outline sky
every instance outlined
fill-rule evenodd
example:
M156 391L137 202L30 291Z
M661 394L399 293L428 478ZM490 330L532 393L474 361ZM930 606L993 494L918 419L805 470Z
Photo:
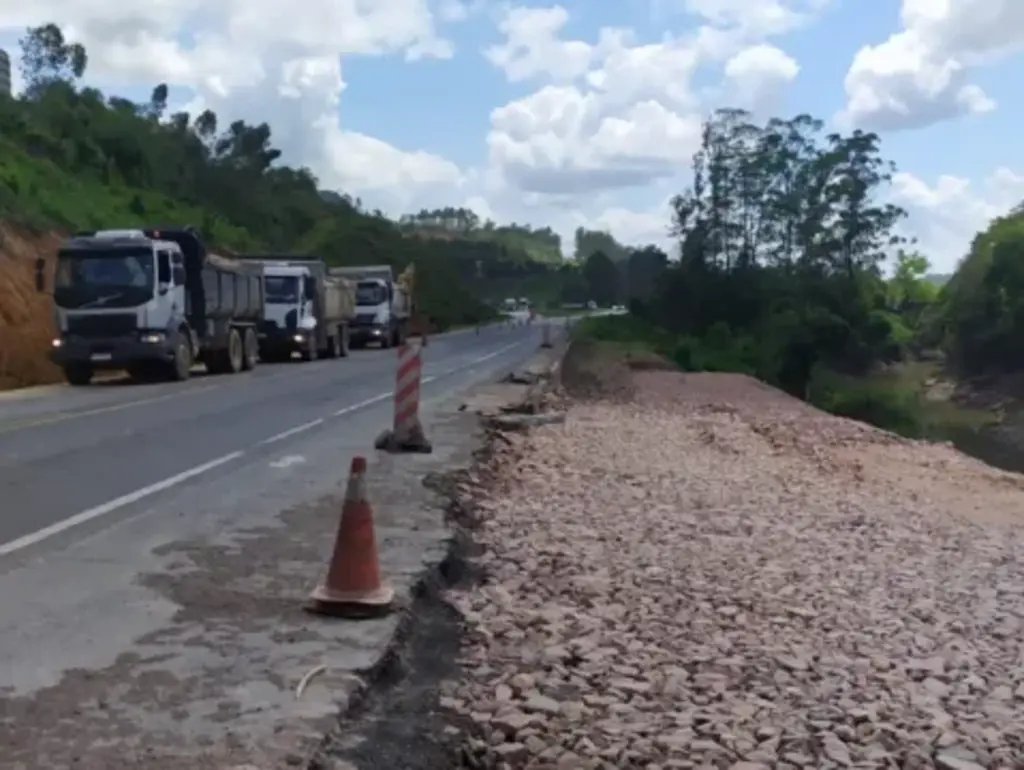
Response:
M143 101L156 83L168 83L172 110L213 108L222 120L268 121L286 163L310 166L325 188L346 192L390 214L461 205L498 221L552 226L570 248L575 227L608 230L625 244L668 243L669 199L685 189L702 118L718 106L741 107L762 118L810 113L832 130L870 129L883 136L883 154L899 166L887 196L910 213L903 227L940 272L952 271L978 229L1024 199L1024 159L1019 148L1024 106L1019 96L1024 70L1024 1L1010 0L565 0L558 4L485 0L230 0L152 0L137 5L106 0L0 0L0 44L17 61L17 40L27 26L54 21L90 54L86 83Z

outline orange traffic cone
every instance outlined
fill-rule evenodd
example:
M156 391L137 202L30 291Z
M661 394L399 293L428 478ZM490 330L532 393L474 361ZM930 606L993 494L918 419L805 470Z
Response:
M352 461L339 527L326 579L311 594L308 609L314 613L344 617L363 617L384 614L390 612L394 596L393 588L382 583L375 538L372 508L367 498L365 483L366 461L365 457L355 457Z

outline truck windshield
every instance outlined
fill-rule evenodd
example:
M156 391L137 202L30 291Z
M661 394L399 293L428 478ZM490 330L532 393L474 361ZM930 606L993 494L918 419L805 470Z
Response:
M265 276L265 285L266 302L272 304L296 304L299 300L299 278L295 276Z
M374 281L366 281L357 283L355 295L357 306L363 306L378 305L387 301L387 297L385 289L382 285Z
M127 307L141 304L153 296L155 288L155 257L151 248L119 249L107 251L93 250L63 250L59 252L54 282L54 300L63 307L113 306Z

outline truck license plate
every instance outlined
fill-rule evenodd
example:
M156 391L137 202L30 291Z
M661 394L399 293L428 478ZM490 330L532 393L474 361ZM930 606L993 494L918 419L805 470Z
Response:
M109 361L113 358L111 353L95 353L91 355L91 360L96 362Z

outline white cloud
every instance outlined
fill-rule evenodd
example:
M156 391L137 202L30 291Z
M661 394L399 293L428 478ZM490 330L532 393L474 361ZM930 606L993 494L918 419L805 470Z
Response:
M783 52L763 40L804 23L808 6L748 0L688 0L685 11L705 17L707 23L680 37L666 34L659 42L637 43L629 29L603 28L592 43L559 37L569 18L565 8L512 8L499 25L507 40L485 52L491 62L503 70L510 81L547 80L536 91L492 111L488 143L491 161L501 178L527 192L559 194L646 185L657 179L683 174L700 138L700 122L709 107L693 89L694 74L704 65L724 66L729 96L756 110L772 104L798 72L798 64Z
M159 0L139 6L120 6L100 0L48 0L18 5L0 0L0 34L20 33L24 27L58 19L70 38L84 43L90 55L88 82L139 95L161 81L170 84L172 101L194 112L209 106L226 122L236 119L269 123L286 162L310 166L326 186L342 189L392 213L461 199L503 218L551 224L564 233L588 223L609 227L625 240L663 239L668 217L664 209L631 211L602 193L631 185L646 188L663 180L666 192L680 188L699 136L700 118L712 106L693 87L694 74L702 67L724 68L725 80L736 98L774 95L795 73L795 63L765 40L806 22L819 0L686 0L684 11L701 19L689 32L640 43L630 29L604 28L589 41L564 38L568 15L564 8L505 8L498 24L505 40L484 53L514 83L534 82L537 90L492 111L486 166L464 170L446 159L413 147L399 148L344 127L346 56L396 54L411 59L452 56L454 48L438 34L437 21L461 22L495 5L483 0L315 0L301 11L275 0L229 0L213 5L195 0Z
M995 170L978 188L962 177L942 175L931 184L911 173L899 172L893 178L893 200L908 210L908 233L917 236L919 250L928 257L937 271L952 272L960 258L964 256L975 234L986 227L992 220L1005 214L1024 199L1024 176L1005 168Z
M786 87L797 77L800 68L795 60L777 47L767 44L758 44L744 49L733 56L726 62L725 71L727 82L728 103L760 115L770 111L778 104Z
M137 6L113 4L100 0L42 0L29 4L0 1L0 30L20 34L25 27L59 19L67 38L84 43L89 55L88 80L106 86L150 86L166 81L172 88L172 98L184 88L194 91L189 107L214 109L224 122L239 118L272 124L275 144L284 150L286 161L310 165L326 184L353 191L378 190L391 183L401 202L438 184L459 185L462 175L450 161L413 149L407 152L368 136L342 129L338 116L343 84L340 59L349 54L403 54L409 59L452 56L452 45L438 36L428 0L312 0L298 14L293 6L273 0L228 0L212 5L194 0L159 0Z
M595 52L594 47L581 41L567 41L559 39L558 35L569 19L569 13L561 5L548 8L534 8L518 7L509 9L499 24L499 29L506 39L503 43L488 48L485 52L486 58L495 66L503 70L510 82L518 82L534 78L540 75L559 80L571 80L585 73L591 65Z
M970 77L974 69L1024 48L1024 3L1014 0L902 0L901 30L880 44L864 46L856 54L845 80L846 106L839 116L841 123L880 129L914 128L967 114L988 112L996 107L995 102Z

